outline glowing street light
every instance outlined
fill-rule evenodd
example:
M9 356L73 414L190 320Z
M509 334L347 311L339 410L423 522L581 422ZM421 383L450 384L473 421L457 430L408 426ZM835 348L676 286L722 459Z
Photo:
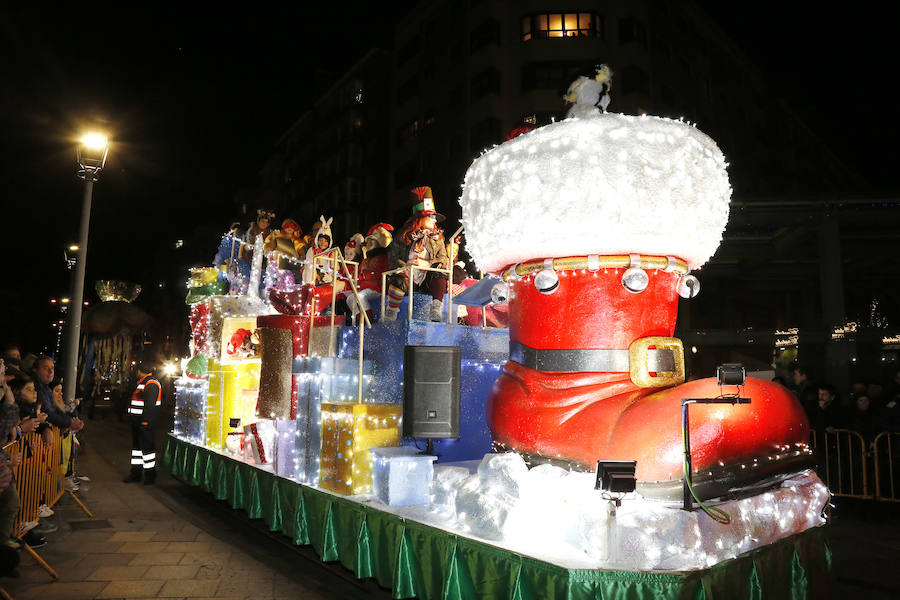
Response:
M80 252L80 258L77 262L71 303L73 308L69 313L68 320L64 378L64 397L67 403L75 401L78 355L82 310L84 303L84 285L93 185L98 179L107 159L109 148L109 142L106 135L96 132L84 134L76 148L77 176L85 181L79 241L77 245L70 245L69 250Z
M79 165L78 175L81 179L96 181L98 180L100 171L104 168L108 153L109 146L107 137L100 133L93 132L83 135L76 150L76 158ZM83 240L81 240L81 247L87 247Z

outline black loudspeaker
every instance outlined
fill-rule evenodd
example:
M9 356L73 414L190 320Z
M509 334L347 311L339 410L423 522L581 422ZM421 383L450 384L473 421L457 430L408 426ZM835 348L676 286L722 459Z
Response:
M404 346L404 387L403 436L417 438L452 438L459 437L460 421L460 399L461 351L458 346Z

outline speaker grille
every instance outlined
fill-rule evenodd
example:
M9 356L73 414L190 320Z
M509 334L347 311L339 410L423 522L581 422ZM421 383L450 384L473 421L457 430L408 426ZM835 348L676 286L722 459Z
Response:
M404 350L404 394L403 435L407 437L426 438L452 438L459 437L461 352L459 346L406 346Z

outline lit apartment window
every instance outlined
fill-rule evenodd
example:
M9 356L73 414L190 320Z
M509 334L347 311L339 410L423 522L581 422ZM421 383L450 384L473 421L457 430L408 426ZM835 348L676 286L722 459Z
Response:
M602 18L595 14L590 12L574 12L570 13L548 13L532 15L521 18L521 34L523 42L533 39L573 37L603 37Z

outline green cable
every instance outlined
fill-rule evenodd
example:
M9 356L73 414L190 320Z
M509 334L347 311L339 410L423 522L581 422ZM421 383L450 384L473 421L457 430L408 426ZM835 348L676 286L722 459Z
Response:
M693 498L700 508L712 519L722 524L730 524L731 518L729 514L723 510L715 507L707 507L697 496L693 488L690 478L687 455L687 435L684 427L682 427L684 456L683 461L683 472L686 484Z

